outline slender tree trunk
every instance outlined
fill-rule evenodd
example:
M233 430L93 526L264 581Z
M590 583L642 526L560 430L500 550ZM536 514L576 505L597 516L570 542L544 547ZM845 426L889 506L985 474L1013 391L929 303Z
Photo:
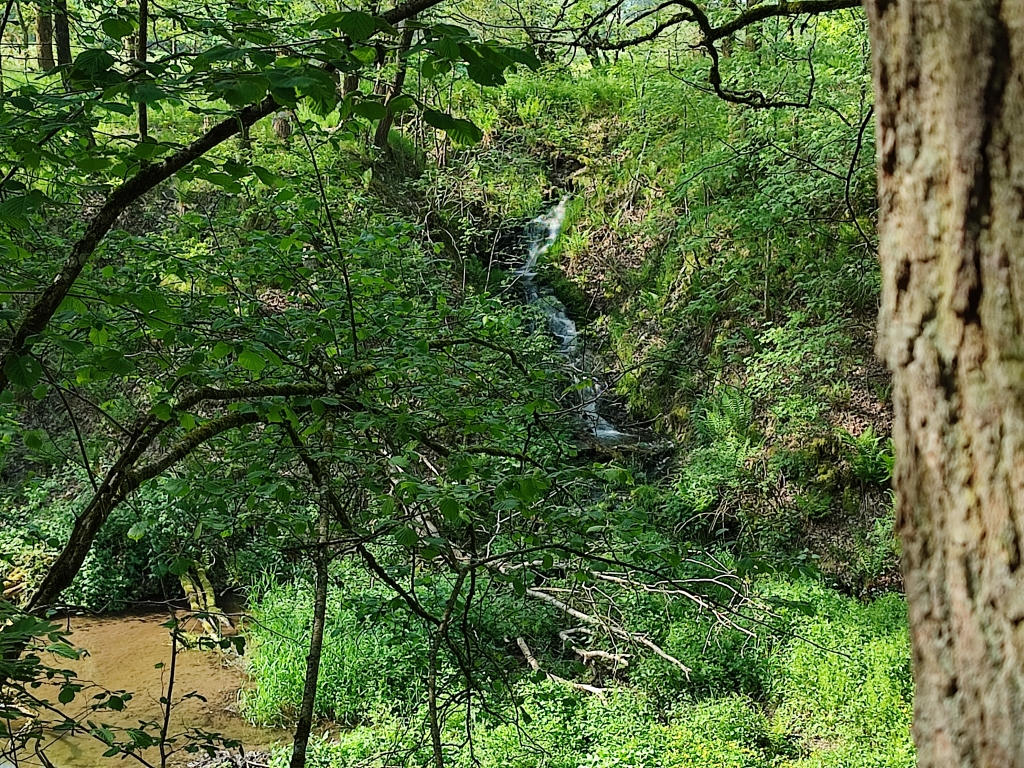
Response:
M54 38L56 45L57 65L71 65L72 59L70 41L70 29L69 18L66 0L52 0L53 14L53 24Z
M744 31L744 47L749 51L756 51L760 46L760 42L758 38L758 32L760 27L756 25L748 26ZM747 0L745 4L745 10L749 10L759 4L760 0Z
M7 27L16 0L8 0L5 4L0 5L0 47L2 47L6 32ZM4 97L5 93L3 70L3 58L0 54L0 97Z
M329 570L329 559L327 551L328 533L328 518L326 510L321 512L319 524L319 545L315 560L315 586L313 622L307 659L304 687L289 768L304 768L306 764L307 750L312 726L318 678L321 661L323 637L325 625Z
M15 2L14 7L17 17L19 27L21 31L21 35L23 47L24 69L27 70L27 63L31 57L30 49L31 45L31 40L29 32L21 2Z
M139 29L137 41L136 57L140 63L146 63L148 52L148 44L149 4L148 0L139 0ZM147 105L141 101L138 106L138 129L140 140L145 140L148 135L148 114Z
M356 74L346 74L342 81L341 95L344 97L349 95L359 90L360 78L357 72Z
M916 689L914 733L922 768L1024 768L1024 571L1020 544L1024 538L1024 3L995 0L866 0L874 56L883 291L878 350L894 374L897 512L910 621Z
M400 96L405 82L408 66L408 60L402 56L411 48L415 30L407 23L403 28L402 35L397 55L397 70L386 98L387 114L379 122L375 134L374 143L377 148L387 148L389 134L394 121L394 117L389 106L391 101Z
M41 6L37 9L36 24L37 65L40 70L46 72L51 70L56 66L53 48L53 26L52 17L48 9Z

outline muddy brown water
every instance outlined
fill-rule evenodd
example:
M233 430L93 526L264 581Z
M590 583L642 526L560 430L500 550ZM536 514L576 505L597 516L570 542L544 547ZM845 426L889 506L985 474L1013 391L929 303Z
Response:
M54 666L73 669L79 678L111 691L125 690L134 696L122 712L103 710L87 714L90 721L122 727L137 727L140 721L163 721L163 708L160 702L168 679L172 648L169 630L163 625L169 618L167 611L106 617L73 617L67 620L72 631L69 640L77 647L86 649L89 655L77 661L46 660ZM225 737L241 741L246 751L264 749L290 740L287 731L252 726L238 715L238 696L247 683L241 661L235 656L215 651L181 650L179 645L176 661L173 701L177 702L191 692L199 693L206 701L196 697L186 698L173 707L168 734L179 734L190 728L219 733ZM129 758L126 763L121 757L102 758L106 746L87 734L64 735L49 734L43 744L46 756L56 768L95 768L107 765L139 764ZM64 711L72 717L83 716L93 691L82 692ZM34 754L18 755L17 768L45 766ZM167 765L184 765L197 756L179 753ZM151 764L159 765L158 750L154 747L141 753ZM49 698L56 702L56 690Z

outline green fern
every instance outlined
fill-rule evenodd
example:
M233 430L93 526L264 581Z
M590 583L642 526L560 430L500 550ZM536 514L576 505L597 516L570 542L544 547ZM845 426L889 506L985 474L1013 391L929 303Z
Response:
M697 431L705 439L718 441L723 440L732 443L740 443L749 439L753 422L753 402L740 388L728 386L718 388L711 397L707 399L699 409L697 420Z
M849 458L853 474L859 480L865 483L883 484L891 480L894 464L894 447L891 439L885 439L874 432L873 428L870 424L858 437L843 430L839 435L842 444L851 452Z

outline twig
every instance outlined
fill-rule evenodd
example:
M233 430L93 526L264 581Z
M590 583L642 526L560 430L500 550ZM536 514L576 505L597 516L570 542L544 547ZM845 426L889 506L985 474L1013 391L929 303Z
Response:
M613 636L627 642L643 646L681 670L688 679L692 670L673 656L665 651L647 637L639 633L632 633L614 625L605 623L600 619L573 608L567 604L548 594L537 589L527 588L525 594L548 603L566 614L586 623L603 629Z
M566 685L578 690L596 695L601 696L605 693L605 689L589 685L568 680L543 670L528 646L523 637L518 637L516 642L528 664L535 672L540 672L545 675L547 679Z

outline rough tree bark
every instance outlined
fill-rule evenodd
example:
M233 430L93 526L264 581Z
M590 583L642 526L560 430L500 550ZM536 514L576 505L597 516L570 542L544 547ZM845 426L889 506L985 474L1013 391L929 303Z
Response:
M53 26L52 17L48 8L41 6L37 9L36 18L36 25L37 65L40 70L45 72L53 69L56 65L53 48Z
M67 4L66 0L52 0L53 14L53 28L57 57L57 65L70 65L72 61L70 38L70 25Z
M894 375L897 515L910 620L916 688L914 733L921 767L1011 768L1024 765L1024 576L1021 550L1024 528L1024 3L989 0L865 0L874 55L883 292L878 348Z

